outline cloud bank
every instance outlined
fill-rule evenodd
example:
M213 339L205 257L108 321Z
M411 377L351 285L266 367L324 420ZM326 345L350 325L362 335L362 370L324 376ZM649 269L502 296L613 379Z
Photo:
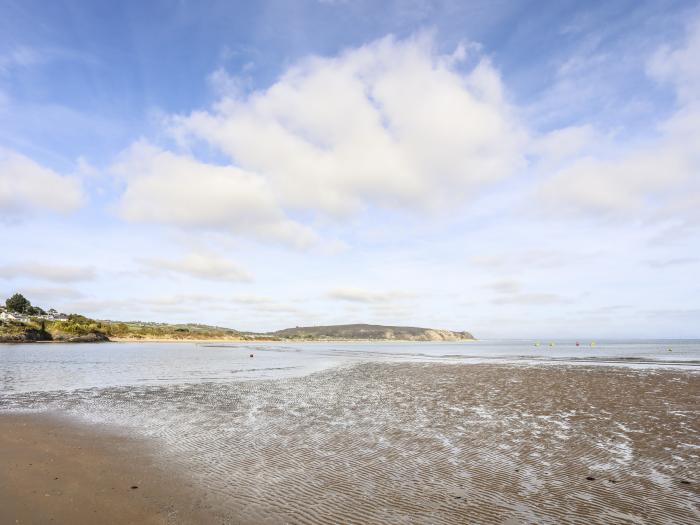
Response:
M562 165L551 178L543 182L538 191L539 197L545 204L558 211L566 210L583 215L609 215L624 217L656 216L694 221L700 219L697 210L700 206L700 81L700 21L689 26L685 43L677 48L662 47L648 62L648 74L659 83L673 87L677 101L676 112L650 128L651 137L625 145L613 143L601 134L597 137L589 130L584 142L589 148L581 148L576 158ZM609 152L606 154L589 153L590 146Z
M214 230L253 236L268 240L276 240L295 246L303 247L315 242L316 236L310 229L286 217L264 179L233 166L220 166L201 162L187 155L180 155L160 149L145 142L139 142L123 153L119 162L111 170L126 181L126 189L118 206L118 213L128 221L166 224L184 228Z
M27 157L16 152L0 147L0 213L5 217L22 215L28 212L47 211L65 214L76 210L84 203L84 194L80 181L74 177L60 175L50 169L44 167Z
M29 262L21 262L23 263L8 264L0 266L0 278L8 279L25 278L57 282L72 282L93 280L96 276L95 268L86 266L59 265Z
M155 270L159 273L163 271L172 272L206 280L230 282L249 282L253 279L250 274L238 265L227 259L210 253L197 253L193 252L180 259L146 259L142 261L145 266Z

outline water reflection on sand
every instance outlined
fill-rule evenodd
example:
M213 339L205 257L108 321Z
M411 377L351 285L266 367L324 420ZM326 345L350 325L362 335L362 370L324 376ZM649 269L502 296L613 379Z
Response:
M535 346L535 341L515 341L508 340L458 343L408 343L402 342L368 343L227 343L137 343L0 345L0 392L15 392L39 390L63 390L110 386L175 384L201 382L219 382L296 377L340 365L370 361L377 362L506 363L554 363L644 366L700 367L700 341L630 341L598 342L596 346L576 346L574 341L559 341L553 346Z
M0 409L63 411L97 423L109 423L160 442L163 459L191 474L208 491L208 504L227 521L245 523L585 523L695 523L700 521L700 374L688 358L685 369L655 365L651 356L641 357L647 366L536 365L532 356L522 359L493 355L451 357L456 350L448 345L380 345L361 357L357 346L322 347L266 345L256 348L250 365L249 349L203 348L195 357L182 349L178 366L159 365L155 354L141 361L153 363L136 371L123 364L110 365L107 355L94 357L93 367L112 366L124 377L144 379L119 386L36 390L21 388L0 393ZM209 355L218 356L217 366L199 361ZM29 385L22 370L15 380L17 385ZM74 382L87 381L88 365ZM304 367L322 363L316 372ZM67 369L82 366L78 358ZM274 378L262 379L254 374L269 374Z

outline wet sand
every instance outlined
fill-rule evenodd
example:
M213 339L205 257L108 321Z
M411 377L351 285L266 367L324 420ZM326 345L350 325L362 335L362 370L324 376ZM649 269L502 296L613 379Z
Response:
M175 472L154 460L155 454L149 445L141 440L80 423L61 416L3 414L0 418L0 523L5 524L133 524L198 523L221 523L221 519L205 509L204 499L183 473Z
M155 448L135 457L126 441L109 449L108 460L143 473L173 471L152 495L139 501L128 487L134 483L150 488L148 481L132 481L136 475L114 474L101 463L101 449L94 449L95 463L67 459L76 451L60 444L67 471L56 475L60 478L76 470L73 498L83 497L84 489L90 502L114 486L119 494L109 508L144 509L149 520L167 519L167 508L179 509L174 523L212 523L211 519L189 518L188 509L206 510L226 523L419 523L452 524L477 523L700 523L700 374L693 371L609 367L363 363L295 378L233 383L207 383L0 395L0 409L62 410L94 421L113 420L133 434L148 435ZM28 522L37 517L54 476L45 458L45 473L24 485L0 473L3 494L10 485ZM26 464L33 446L19 433L15 439L14 452L2 452L3 463L18 455ZM104 471L117 476L118 485L100 479ZM2 429L8 428L8 415L1 415ZM28 493L32 482L43 488ZM85 475L94 482L78 484ZM90 436L88 427L80 427L84 436Z

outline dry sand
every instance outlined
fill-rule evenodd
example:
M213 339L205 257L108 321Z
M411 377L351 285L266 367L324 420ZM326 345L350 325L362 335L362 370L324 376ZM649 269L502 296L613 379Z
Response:
M0 524L7 524L150 524L179 523L217 523L221 521L205 509L203 499L184 475L156 462L150 445L141 441L61 417L41 415L3 414L0 418Z
M168 519L181 523L320 523L428 523L433 524L505 523L645 523L692 524L700 522L700 375L693 371L592 367L364 363L285 380L108 389L0 396L0 408L60 409L77 413L118 414L126 428L147 424L159 454L119 436L95 441L89 428L37 417L1 415L0 523L13 522L15 514L28 523L44 523L49 515L58 523L158 522ZM95 509L109 519L79 521Z

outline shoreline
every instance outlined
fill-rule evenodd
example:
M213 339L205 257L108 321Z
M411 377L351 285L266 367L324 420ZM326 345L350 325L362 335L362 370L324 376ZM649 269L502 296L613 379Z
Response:
M224 342L247 343L350 343L354 342L361 343L463 343L477 342L477 339L469 339L449 341L443 340L434 340L394 339L315 339L311 340L299 339L179 339L157 338L145 338L141 339L112 337L109 342L147 342L151 343L164 342L176 342L209 343Z
M335 368L300 378L230 383L205 383L0 395L6 410L0 410L0 523L46 523L135 523L382 523L404 521L432 523L614 521L690 523L700 518L699 472L694 459L700 446L698 420L698 374L675 371L635 371L619 368L523 367L506 365L374 362ZM116 426L105 426L54 414L63 411Z
M446 343L470 343L477 342L478 339L444 340L387 339L316 339L312 340L298 339L196 339L160 338L133 338L111 337L106 341L72 341L52 340L30 341L4 341L0 340L0 344L15 345L38 344L71 344L80 345L84 344L125 343L243 343L352 343L429 343L433 344Z

